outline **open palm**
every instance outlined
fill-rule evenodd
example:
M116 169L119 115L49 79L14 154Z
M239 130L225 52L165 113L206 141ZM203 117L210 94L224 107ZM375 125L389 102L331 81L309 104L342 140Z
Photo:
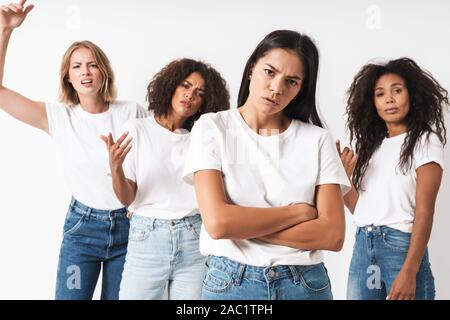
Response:
M20 3L5 5L1 6L0 13L0 28L7 29L13 29L18 27L22 24L26 17L29 12L33 9L34 5L29 5L25 7L26 0L22 0L18 2Z

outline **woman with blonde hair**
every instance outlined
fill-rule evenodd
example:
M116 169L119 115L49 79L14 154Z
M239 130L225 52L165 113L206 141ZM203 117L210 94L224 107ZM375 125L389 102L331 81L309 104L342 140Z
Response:
M21 25L34 5L25 6L25 0L21 0L18 4L13 4L1 6L0 13L0 107L11 116L21 121L44 131L52 137L57 149L61 153L68 185L73 197L69 207L64 227L64 236L60 252L56 288L56 299L92 299L101 268L103 268L102 289L101 299L117 299L125 257L129 230L127 211L114 194L108 164L108 155L99 136L111 132L115 135L117 131L128 119L146 117L146 111L135 103L116 101L116 93L113 73L109 60L99 47L88 41L76 42L65 53L61 68L61 88L60 103L46 103L31 100L3 86L3 74L8 43L13 30Z

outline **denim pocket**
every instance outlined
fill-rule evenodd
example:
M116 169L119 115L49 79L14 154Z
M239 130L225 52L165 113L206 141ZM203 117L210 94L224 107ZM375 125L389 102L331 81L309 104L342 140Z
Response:
M64 229L63 236L73 234L78 230L79 230L85 221L84 215L77 213L79 212L71 211L67 217L64 225Z
M411 235L410 233L401 232L401 231L390 228L389 229L385 229L382 234L383 243L388 247L391 249L396 251L407 252L409 248Z
M323 263L318 264L310 266L306 266L298 267L299 272L302 286L307 290L313 293L320 293L325 290L329 289L330 285L330 281L326 270Z
M129 234L128 240L131 241L142 241L146 240L149 236L150 232L149 228L141 225L131 224Z
M202 222L201 220L197 222L189 225L188 228L192 234L193 234L196 239L198 239L200 238L200 234Z
M219 293L229 289L232 283L232 276L226 272L212 267L208 267L207 271L204 278L203 284L203 288L208 291L213 292Z

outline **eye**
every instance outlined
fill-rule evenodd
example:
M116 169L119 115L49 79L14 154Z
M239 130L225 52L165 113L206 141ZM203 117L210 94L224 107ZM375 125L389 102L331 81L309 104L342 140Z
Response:
M94 64L90 64L90 66L94 68L98 68L98 65L93 63Z
M288 79L287 81L288 85L293 87L297 86L298 82L292 79Z
M189 89L190 87L188 83L183 82L181 85L181 87L186 88L184 89Z
M197 97L198 96L201 98L203 98L205 94L203 91L197 91L196 95L197 93Z
M395 88L394 91L394 93L399 94L403 91L402 90L401 88Z
M73 69L79 68L81 66L79 65L73 65L72 68Z
M385 94L382 92L376 92L375 95L375 97L381 97Z
M269 69L264 69L264 72L269 76L273 76L275 73L273 70Z

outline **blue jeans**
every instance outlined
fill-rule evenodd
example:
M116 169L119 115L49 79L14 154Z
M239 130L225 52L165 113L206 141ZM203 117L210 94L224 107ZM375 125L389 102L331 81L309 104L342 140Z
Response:
M258 267L239 263L224 257L209 256L206 263L207 267L207 271L203 283L203 287L202 296L204 300L333 300L330 282L326 269L323 263L307 266L286 265L270 267Z
M366 227L358 227L350 266L347 291L347 298L351 300L384 300L389 292L392 285L395 279L402 267L406 258L410 242L411 234L402 232L398 230L384 226L368 226ZM421 263L419 271L416 278L416 299L423 300L433 300L435 296L435 289L434 280L431 269L428 256L428 250L426 250Z
M101 268L103 265L101 300L117 300L125 258L129 228L129 220L126 216L127 212L126 208L110 211L94 209L87 206L74 199L72 199L65 222L63 242L60 250L56 289L56 300L88 300L92 299Z
M167 284L169 300L198 300L201 296L201 285L205 270L204 264L205 258L199 251L199 235L202 221L199 214L181 219L169 220L150 218L134 214L131 219L131 224L127 254L120 291L120 300L158 300L162 299Z

